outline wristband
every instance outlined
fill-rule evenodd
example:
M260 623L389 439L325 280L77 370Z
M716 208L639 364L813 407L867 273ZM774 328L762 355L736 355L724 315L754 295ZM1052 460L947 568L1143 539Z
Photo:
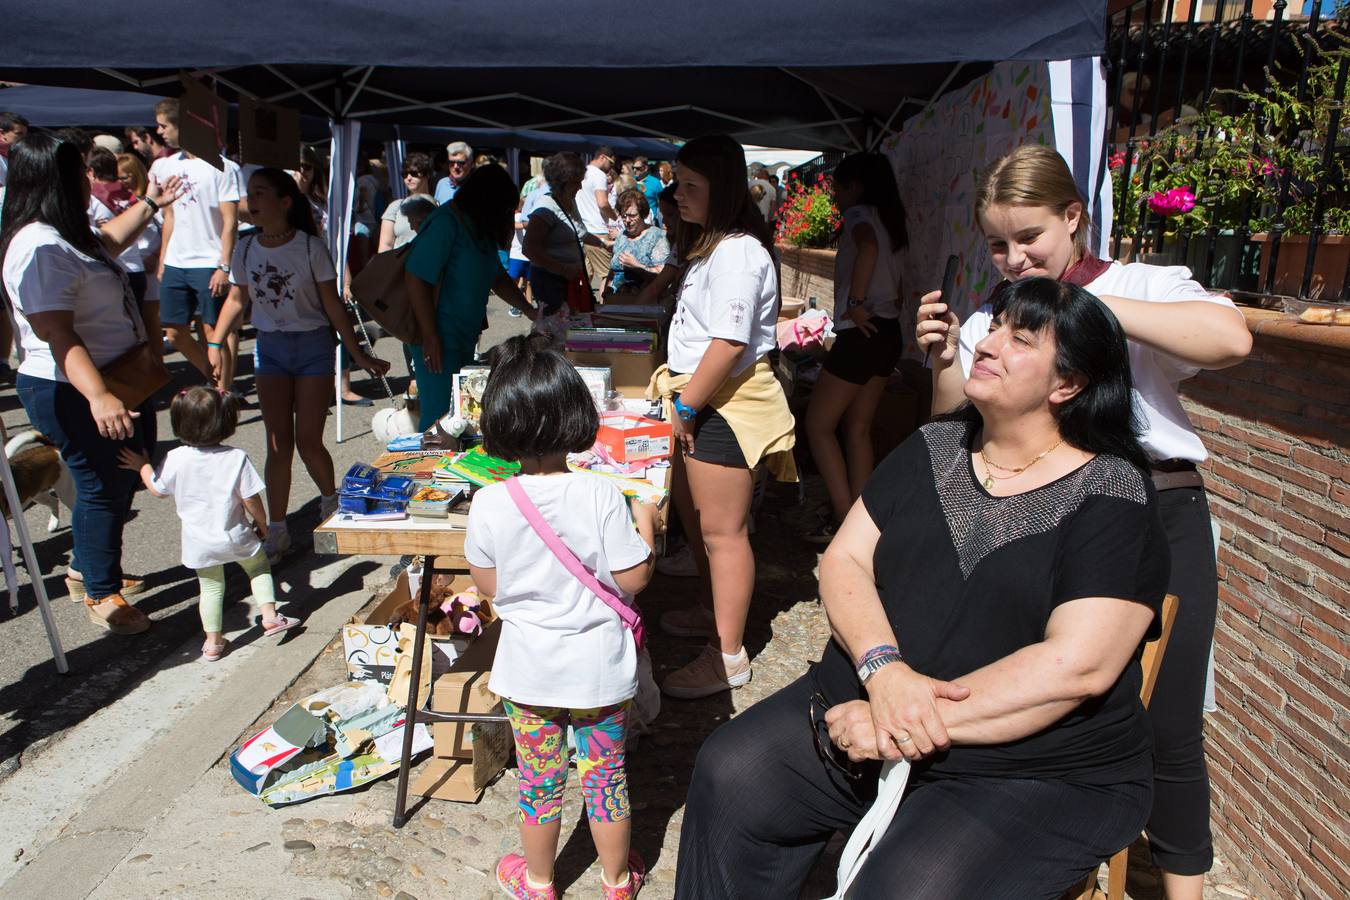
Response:
M159 204L148 196L146 196L141 198L144 203L152 210L152 215L158 213L161 208Z
M220 349L222 345L221 343L209 342L207 344L208 348L213 348Z
M676 414L682 421L687 422L694 420L697 415L697 410L683 403L681 399L675 398L673 401L673 407Z
M903 657L895 645L879 645L866 652L858 663L857 674L861 684L865 685L868 679L877 671L889 664L903 661Z
M856 307L863 306L865 302L865 298L861 299L849 297L846 302L847 308L851 309Z

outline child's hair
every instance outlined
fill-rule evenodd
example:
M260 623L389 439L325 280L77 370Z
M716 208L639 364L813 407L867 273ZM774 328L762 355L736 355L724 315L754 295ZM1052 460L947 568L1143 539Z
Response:
M593 446L599 426L599 417L593 396L576 368L551 346L552 337L537 333L513 337L494 348L489 355L491 371L483 398L480 424L487 453L509 460L520 460L588 450Z
M420 232L422 226L428 216L435 210L436 206L434 202L424 197L415 197L404 201L399 208L407 220L409 225L413 232Z
M862 190L860 203L874 207L880 220L889 234L892 252L898 252L907 248L908 240L905 208L901 200L890 161L881 153L859 153L845 157L834 170L833 177L836 184L859 183Z
M173 432L183 445L197 447L208 447L217 445L232 436L237 426L239 409L236 395L205 386L195 386L179 392L172 402L170 408L170 419Z
M1048 146L1028 144L1019 146L996 161L984 175L976 195L976 214L981 215L992 205L1050 208L1056 215L1063 215L1070 205L1078 203L1082 211L1072 238L1078 259L1090 255L1089 242L1092 226L1087 204L1083 200L1069 166L1058 152Z

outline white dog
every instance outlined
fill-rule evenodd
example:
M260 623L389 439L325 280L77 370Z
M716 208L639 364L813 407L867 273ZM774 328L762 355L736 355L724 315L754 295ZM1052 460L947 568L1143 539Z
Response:
M49 441L35 430L28 429L10 438L5 445L5 455L10 465L21 507L25 508L33 502L41 503L49 509L48 533L53 532L61 528L60 509L62 505L73 512L76 501L75 485L58 451ZM3 564L12 610L18 609L18 585L12 559L12 545L9 533L9 509L4 496L0 492L0 510L4 515L0 520L0 529L4 530L4 545L6 549L0 559ZM39 577L35 572L31 577Z

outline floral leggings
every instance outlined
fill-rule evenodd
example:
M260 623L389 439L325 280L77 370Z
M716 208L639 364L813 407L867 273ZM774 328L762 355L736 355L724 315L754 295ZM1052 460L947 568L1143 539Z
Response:
M513 731L519 774L519 805L522 824L546 824L560 819L568 766L567 726L572 725L577 753L577 763L587 815L592 821L604 823L620 821L631 815L624 758L629 702L596 709L570 709L519 704L506 700L504 704Z

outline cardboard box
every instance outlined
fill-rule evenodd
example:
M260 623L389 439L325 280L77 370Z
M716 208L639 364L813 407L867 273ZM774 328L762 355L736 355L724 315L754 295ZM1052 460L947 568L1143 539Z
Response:
M635 399L644 397L652 375L663 360L657 352L639 353L614 353L582 351L566 351L565 356L576 366L608 367L611 371L611 384L623 396Z
M625 413L602 413L596 440L616 462L625 463L668 458L672 452L673 432L671 423Z
M501 711L499 698L489 690L488 685L501 627L500 622L495 622L473 641L447 672L437 676L432 685L430 708L434 712L486 714ZM458 723L438 722L431 725L436 757L467 759L476 758L475 729L491 730L495 727L507 730L509 744L509 730L505 723Z
M392 683L398 660L400 635L387 627L392 615L411 600L407 574L401 573L390 593L365 616L354 615L343 629L344 647L349 679L369 679L385 685ZM471 642L469 638L428 636L424 653L424 668L423 681L447 671ZM455 576L451 582L451 589L456 592L463 590L472 584L470 577L464 574ZM410 631L415 631L415 621L403 626ZM425 674L429 665L430 675Z

